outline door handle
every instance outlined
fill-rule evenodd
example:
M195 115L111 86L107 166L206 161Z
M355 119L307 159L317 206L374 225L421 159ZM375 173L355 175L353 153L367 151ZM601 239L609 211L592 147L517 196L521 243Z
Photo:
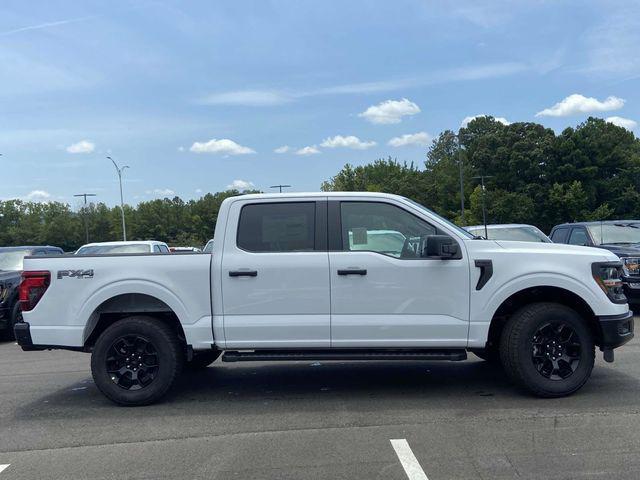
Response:
M229 271L229 276L232 277L256 277L258 273L256 270L238 270L236 271Z
M351 275L359 275L363 276L367 274L367 270L365 269L339 269L338 271L337 269L337 274L342 276Z

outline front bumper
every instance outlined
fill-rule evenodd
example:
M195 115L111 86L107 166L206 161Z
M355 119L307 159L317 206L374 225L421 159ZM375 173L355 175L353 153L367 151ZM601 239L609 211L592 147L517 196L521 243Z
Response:
M623 289L626 296L630 304L636 305L640 304L640 277L636 276L632 277L626 277L626 276L622 278L623 284Z
M597 317L601 328L601 333L600 346L601 350L610 350L622 346L634 337L634 320L632 310L623 314L607 316L601 316Z

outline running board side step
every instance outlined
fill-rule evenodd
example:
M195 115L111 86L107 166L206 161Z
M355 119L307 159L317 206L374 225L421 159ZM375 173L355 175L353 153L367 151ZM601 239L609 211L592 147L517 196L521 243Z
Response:
M466 350L462 349L331 349L319 350L266 350L244 351L225 351L222 357L222 361L227 362L250 361L285 361L308 360L426 360L434 361L438 360L461 361L468 359Z

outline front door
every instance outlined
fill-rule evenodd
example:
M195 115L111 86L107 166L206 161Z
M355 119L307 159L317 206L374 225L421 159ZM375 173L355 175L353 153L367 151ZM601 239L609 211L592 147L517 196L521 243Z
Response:
M249 349L262 348L281 348L330 347L330 309L328 255L326 248L326 201L298 201L286 199L288 201L236 201L230 206L228 225L239 226L226 231L222 260L222 298L224 330L227 348Z
M396 204L379 201L343 201L330 204L329 225L339 225L328 240L333 251L329 252L331 287L331 347L411 347L466 346L469 326L469 263L460 240L461 258L444 260L420 258L420 240L423 236L443 233L425 220Z

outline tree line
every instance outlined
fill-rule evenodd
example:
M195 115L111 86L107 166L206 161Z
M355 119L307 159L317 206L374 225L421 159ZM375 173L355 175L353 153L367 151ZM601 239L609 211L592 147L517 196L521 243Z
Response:
M468 225L482 223L482 191L478 177L484 176L487 219L489 223L530 223L548 233L553 225L568 221L593 220L616 218L640 218L640 141L629 131L600 119L590 118L574 128L567 128L559 134L537 123L521 122L505 125L490 117L478 117L457 132L446 130L433 140L423 159L410 163L401 163L391 158L381 159L359 166L346 165L333 177L320 185L323 191L375 191L399 194L419 202L459 224ZM84 220L86 220L91 241L110 241L122 238L120 207L109 207L103 203L93 203L75 212L67 203L55 202L38 203L19 200L0 201L0 245L52 244L72 251L85 242ZM156 239L175 245L201 246L212 237L220 205L225 198L247 192L228 190L185 202L178 197L141 202L136 206L125 205L128 238L134 240ZM464 218L461 212L461 176L465 206Z

